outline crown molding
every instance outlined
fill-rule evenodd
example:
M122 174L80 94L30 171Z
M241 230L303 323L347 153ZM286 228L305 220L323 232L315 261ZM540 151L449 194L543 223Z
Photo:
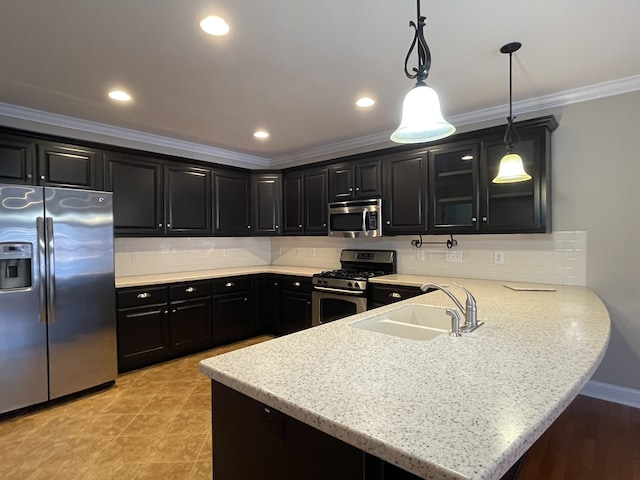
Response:
M194 154L199 160L249 168L268 168L271 162L266 158L244 154L233 151L180 140L169 137L148 133L80 119L0 102L0 118L9 120L9 126L15 126L19 128L36 128L40 133L43 125L47 131L41 133L46 133L69 136L83 140L107 143L161 153L193 158ZM22 122L17 125L15 121Z
M8 126L26 129L35 128L40 132L43 126L52 134L67 136L71 134L78 139L112 144L179 156L184 156L210 162L249 168L285 168L388 147L397 145L389 140L391 130L305 149L294 153L278 156L271 159L180 140L172 138L46 112L0 102L0 119L8 121ZM513 108L519 115L622 94L640 90L640 75L625 78L556 93L513 103ZM449 117L449 121L458 127L502 119L508 115L508 104L506 104Z

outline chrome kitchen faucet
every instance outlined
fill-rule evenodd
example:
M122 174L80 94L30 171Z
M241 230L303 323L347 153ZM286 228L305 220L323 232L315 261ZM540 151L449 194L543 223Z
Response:
M421 290L425 292L430 288L434 288L443 291L456 305L465 318L465 323L460 329L461 332L468 333L473 331L485 322L477 322L477 306L476 301L472 294L464 287L457 283L453 282L454 285L462 289L466 294L466 309L460 302L447 288L442 285L433 283L426 283L421 286ZM452 329L452 334L456 334L455 329Z

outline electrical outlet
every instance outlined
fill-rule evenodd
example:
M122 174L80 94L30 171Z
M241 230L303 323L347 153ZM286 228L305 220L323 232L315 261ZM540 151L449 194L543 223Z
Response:
M316 250L317 249L313 248L311 250L311 256L316 256Z
M504 264L504 253L502 252L494 252L494 264L495 264L499 265Z
M422 250L417 250L416 253L416 260L419 261L425 261L425 252Z
M139 253L137 252L131 252L131 262L134 263L139 261Z
M229 256L229 252L228 249L223 249L223 257L227 257Z
M447 251L449 252L445 252L445 262L448 263L462 263L462 252L460 251Z

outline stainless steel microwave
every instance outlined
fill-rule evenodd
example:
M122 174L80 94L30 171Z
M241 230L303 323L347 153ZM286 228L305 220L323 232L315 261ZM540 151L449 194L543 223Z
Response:
M370 199L368 200L359 200L336 202L329 203L328 212L329 225L328 232L330 236L340 236L352 238L361 237L375 237L382 236L382 216L381 199Z

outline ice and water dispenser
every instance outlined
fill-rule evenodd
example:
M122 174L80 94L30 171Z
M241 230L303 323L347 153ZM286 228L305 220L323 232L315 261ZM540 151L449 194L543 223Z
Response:
M0 291L22 288L31 288L33 282L32 267L33 249L31 243L0 243Z

